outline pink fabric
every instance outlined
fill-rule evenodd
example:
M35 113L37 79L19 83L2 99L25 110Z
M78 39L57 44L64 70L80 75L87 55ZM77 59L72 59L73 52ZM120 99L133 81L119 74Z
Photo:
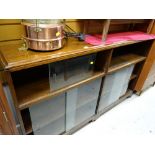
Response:
M148 40L155 39L155 35L151 34L144 33L142 32L137 31L133 32L125 32L112 34L108 34L107 37L106 42L104 44L108 45L109 44L117 43L125 41L133 41ZM101 45L103 44L102 39L102 35L97 34L95 35L86 35L85 40L85 42L90 44L93 45Z

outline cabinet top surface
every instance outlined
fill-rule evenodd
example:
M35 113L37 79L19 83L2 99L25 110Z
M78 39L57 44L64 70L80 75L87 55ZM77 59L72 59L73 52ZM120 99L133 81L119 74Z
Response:
M20 43L16 44L12 44L3 46L0 46L0 68L4 70L15 71L32 67L57 61L84 55L94 53L100 51L111 49L117 47L123 46L139 42L141 41L128 41L115 44L107 45L93 46L77 40L78 39L68 39L68 40L63 48L55 51L45 52L38 52L30 50L25 50L20 51L19 48L23 45Z

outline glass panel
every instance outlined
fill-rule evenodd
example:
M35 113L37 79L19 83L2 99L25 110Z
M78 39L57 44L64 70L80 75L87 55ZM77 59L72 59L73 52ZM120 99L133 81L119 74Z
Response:
M124 69L123 75L122 78L123 78L122 81L123 81L121 89L120 97L124 95L126 93L130 79L131 76L135 65L132 65Z
M52 63L49 65L50 75L50 83L51 91L54 90L58 89L71 84L75 83L79 81L87 78L91 76L92 76L94 68L96 56L96 54L91 54L93 55L89 55L80 57L67 60L58 62Z
M119 99L119 97L123 96L126 92L128 87L128 85L130 78L131 75L134 67L134 65L127 67L120 70L111 74L107 75L104 81L103 89L102 92L100 100L99 108L99 112L100 111L107 107Z
M29 108L31 117L32 125L33 130L34 134L38 135L42 134L40 135L60 134L65 131L65 94L63 94L61 95L56 97L40 103L36 105L34 105Z
M99 93L101 81L101 78L94 81L84 85L77 88L75 88L67 92L66 113L66 129L67 131L79 124L83 122L88 119L95 114L96 107L97 103L97 101Z

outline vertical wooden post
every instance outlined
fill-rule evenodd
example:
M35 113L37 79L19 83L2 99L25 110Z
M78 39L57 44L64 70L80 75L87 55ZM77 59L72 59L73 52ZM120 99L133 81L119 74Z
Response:
M6 98L5 95L2 85L2 81L0 79L0 130L2 130L2 134L19 134L17 129L16 126L15 119L14 121L13 116L9 106Z
M138 91L136 92L140 92L144 89L143 88L145 81L146 80L150 70L152 66L155 59L155 51L154 53L155 49L155 41L154 41L150 50L149 52L148 50L149 53L145 61L141 72L140 73L138 80L137 79L136 83L134 87L134 90Z
M89 21L87 20L85 20L84 23L83 34L87 34L88 32Z
M155 20L151 20L151 23L150 21L149 25L147 29L147 33L151 33L152 28Z
M10 89L10 93L11 92L15 107L17 114L21 129L23 134L26 134L23 122L22 118L21 113L18 107L18 103L15 90L14 87L12 79L11 74L10 72L6 72L7 83Z
M110 23L110 19L106 19L105 21L104 19L103 26L102 39L103 43L104 41L105 43L106 39L109 29Z

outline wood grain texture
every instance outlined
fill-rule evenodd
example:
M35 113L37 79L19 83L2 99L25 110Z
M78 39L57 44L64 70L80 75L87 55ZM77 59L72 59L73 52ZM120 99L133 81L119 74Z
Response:
M102 34L104 27L104 25L106 30L107 28L106 23L108 23L106 22L110 20L101 19L97 19L93 20L89 19L90 20L84 20L87 22L86 26L87 26L86 30L87 28L86 32L88 32L85 34Z
M0 35L0 45L2 45L0 48L0 57L2 65L1 64L2 68L6 70L8 74L7 78L15 104L20 123L22 127L23 133L29 133L33 130L29 124L24 128L23 122L20 111L29 107L34 104L36 104L40 101L53 97L62 93L70 89L77 87L90 81L96 79L100 77L104 77L108 70L108 73L115 71L122 68L145 60L145 57L133 54L134 55L128 55L114 59L112 59L112 49L118 47L130 45L135 44L141 41L128 41L110 45L92 46L87 44L83 42L80 42L75 39L69 39L64 48L56 51L48 52L35 52L31 50L25 51L19 51L18 49L22 44L18 41L24 33L24 31L21 26L17 21L2 21L0 25L0 32L2 32ZM20 85L15 88L13 84L12 78L10 72L17 71L53 62L67 59L89 54L99 52L100 52L100 64L104 64L105 68L103 68L103 71L97 72L91 77L68 86L52 92L49 91L49 85L48 78L43 78L40 80L35 80L31 83ZM142 28L146 28L148 23L145 24L144 20L139 21L117 21L117 23L112 23L109 32L128 31L132 27L134 31L134 24L143 24ZM67 25L68 25L73 29L78 32L83 32L84 28L84 20L76 20L72 19L70 20L66 20ZM98 22L93 21L88 24L89 28L88 28L87 32L95 33L100 32L100 29L103 30L103 22ZM130 78L135 79L135 75ZM102 57L105 62L102 62ZM97 65L101 68L102 66ZM109 72L108 67L110 67ZM132 26L129 24L133 24Z
M74 31L78 32L82 32L83 30L84 23L81 21L69 21L71 22L66 22L67 25L71 27Z
M17 97L18 101L18 106L21 110L26 108L32 105L37 103L39 101L55 96L64 92L68 90L78 86L86 83L97 78L102 77L105 75L105 72L98 72L96 71L92 77L86 79L70 85L54 91L50 92L49 86L49 82L48 77L46 78L39 78L35 80L32 80L32 82L26 83L19 85L15 88L16 90ZM111 60L110 69L109 67L108 73L110 73L118 70L119 69L135 64L141 61L145 60L145 57L134 54L129 54L124 56L121 56L117 57ZM111 53L104 57L106 58L105 62L108 62L108 64L103 64L102 62L102 66L106 66L105 67L103 71L106 71L108 66L109 66L109 63L111 57ZM100 69L102 69L101 67Z
M20 24L21 23L21 19L0 19L0 25L4 25L15 24Z
M107 36L109 29L110 24L110 20L108 20L110 19L106 20L103 22L103 26L102 39L103 42L106 41Z
M123 24L128 24L132 23L137 24L138 23L142 24L143 23L147 23L151 21L147 19L112 19L111 22L111 24L116 25L120 24L118 25Z
M37 102L53 97L58 95L70 89L72 89L76 87L89 82L96 79L104 76L106 74L103 72L96 72L95 74L90 77L86 79L75 83L57 90L51 92L49 89L49 84L47 83L47 79L43 79L40 81L36 81L36 82L25 85L23 85L17 88L16 91L18 98L18 108L21 110L31 106L32 105L37 104Z
M0 125L3 129L4 134L18 134L18 132L16 126L15 121L13 117L13 115L11 111L4 93L1 81L0 79ZM8 121L6 121L6 119L4 117L3 112L5 112L6 116Z
M155 20L153 19L152 19L149 24L147 29L147 33L152 33L154 31L153 28L153 27ZM152 32L151 32L151 31L152 31Z
M35 52L31 50L24 51L20 51L17 49L21 47L21 44L1 46L0 49L1 61L5 70L14 71L15 71L32 67L37 66L44 64L46 64L57 61L63 60L80 56L98 52L101 51L105 51L106 53L106 50L122 46L124 46L141 42L142 41L127 41L119 43L108 45L93 46L79 41L76 39L69 39L66 44L64 48L55 51L47 52Z
M141 56L134 54L127 54L125 55L124 55L112 58L111 63L109 67L108 73L110 73L118 70L123 68L137 63L142 61L146 59L146 57Z
M142 90L146 88L143 87L146 80L148 76L152 66L153 66L153 64L155 60L155 41L154 41L151 48L150 47L150 51L148 51L148 55L142 69L140 73L139 78L138 78L134 88L133 88L135 91L140 93L142 91L144 91ZM155 34L155 22L150 33L153 34ZM145 84L145 87L147 87L147 84Z
M1 100L0 102L0 135L9 135L13 134L12 128L11 130L9 123L8 125L8 120L7 122L4 116L4 111L5 113L4 109L1 104ZM6 115L7 117L7 114Z
M149 32L150 27L151 29L151 24L150 24L152 21L148 19L112 19L110 23L109 33L128 31L138 31Z
M4 41L13 40L21 39L24 34L24 30L23 26L22 26L18 24L16 25L0 25L0 41Z
M106 54L105 52L101 52L97 54L96 60L97 60L95 63L95 68L98 70L105 71L103 72L107 73L110 61L111 61L111 58L113 49L109 49L111 50L106 51Z
M11 74L10 72L6 72L6 80L8 85L13 99L13 104L14 102L16 113L18 118L19 124L20 122L20 127L22 131L23 134L25 134L25 130L21 115L20 110L18 108L18 103L15 90L14 87L12 79Z
M4 71L0 71L0 80L2 84L6 83L6 75Z
M125 24L126 25L123 25L119 24L121 25L117 24L117 25L110 24L109 28L109 32L107 33L112 33L125 32L129 30L129 25Z
M23 41L20 39L15 40L3 41L0 42L0 46L10 45L11 43L11 45L15 44L13 45L18 44L22 44Z
M151 86L153 86L155 83L155 61L154 61L152 66L147 77L147 78L144 83L142 90L145 90Z
M22 20L23 19L0 19L0 25L4 25L5 23L5 25L12 24L20 24ZM80 21L80 19L65 19L66 22L73 22Z

